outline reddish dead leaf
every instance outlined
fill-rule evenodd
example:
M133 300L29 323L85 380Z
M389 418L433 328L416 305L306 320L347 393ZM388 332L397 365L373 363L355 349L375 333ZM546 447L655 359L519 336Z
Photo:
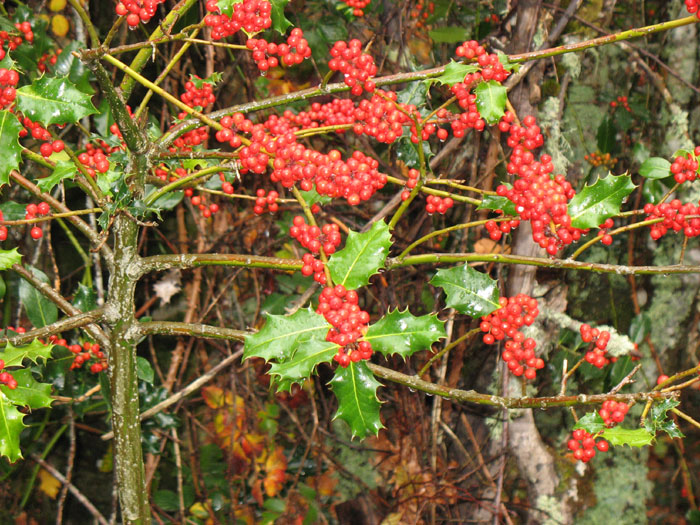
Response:
M266 476L263 483L267 497L275 497L282 489L286 478L287 460L284 451L281 447L277 447L273 453L268 456L265 465Z

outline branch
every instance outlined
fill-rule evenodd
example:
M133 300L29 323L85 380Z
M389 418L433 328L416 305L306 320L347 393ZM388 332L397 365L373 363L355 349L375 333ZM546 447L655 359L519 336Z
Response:
M100 319L104 311L104 307L102 306L88 312L70 316L43 327L31 330L19 335L10 337L0 337L0 346L9 343L15 346L28 343L35 339L85 326L94 322Z
M252 333L243 331L220 327L195 323L156 321L154 321L139 323L138 328L143 335L186 335L205 338L235 340L242 341Z
M175 255L162 255L146 257L141 259L138 270L140 276L153 271L161 271L176 268L184 269L205 266L237 266L274 269L289 271L301 270L303 263L300 259L287 259L252 255L234 254L177 254Z

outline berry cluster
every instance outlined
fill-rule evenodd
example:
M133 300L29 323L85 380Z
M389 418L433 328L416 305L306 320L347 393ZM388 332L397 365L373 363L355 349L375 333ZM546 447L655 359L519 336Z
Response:
M604 421L606 427L611 428L623 421L629 409L629 406L623 402L618 402L611 400L603 402L601 409L599 410L599 414Z
M294 28L287 40L287 44L277 44L268 42L264 39L258 39L250 38L246 43L246 47L252 51L252 58L256 61L258 69L263 72L278 65L280 60L286 66L290 66L300 64L303 60L311 55L311 49L303 35L303 31L299 28ZM279 55L279 59L275 55Z
M62 51L60 48L53 51L45 53L39 58L37 65L37 70L42 73L47 72L50 66L54 66L57 62L58 57Z
M481 68L480 72L468 74L463 82L466 84L479 83L482 79L486 81L493 80L499 82L503 82L510 74L503 66L497 54L488 54L484 48L475 40L465 42L456 48L456 56L471 60L475 58Z
M27 205L25 211L25 220L31 220L39 216L44 216L50 213L50 206L45 202L41 202L37 204L32 203ZM40 239L43 235L43 231L41 227L36 225L30 229L30 236L35 240Z
M683 205L679 199L674 199L669 202L667 202L656 205L649 203L645 204L644 211L647 215L647 219L663 219L662 221L654 224L650 227L650 234L652 239L657 240L664 236L670 230L677 232L682 231L686 237L694 237L700 235L700 206L695 206L689 203Z
M62 151L66 147L63 141L59 139L41 144L40 148L40 152L42 156L46 158L50 157L54 153L58 153Z
M591 460L596 455L596 449L601 452L605 452L609 450L609 445L607 441L601 439L596 442L595 436L594 436L582 429L578 429L573 431L572 439L568 441L567 446L573 453L575 459L579 460L585 463Z
M319 304L316 311L323 316L332 326L326 337L327 341L335 343L340 346L338 353L334 358L340 366L347 367L350 362L357 362L363 359L369 359L373 353L369 342L363 341L356 344L359 338L363 336L370 318L368 313L360 309L358 305L358 293L353 290L347 290L341 284L334 287L327 287L320 293Z
M4 360L0 359L0 384L4 384L8 388L12 390L16 389L18 385L17 381L15 379L9 372L3 371L5 364Z
M685 5L688 12L692 14L696 14L697 17L700 18L700 11L699 9L700 5L700 1L698 0L685 0Z
M687 156L679 156L675 158L671 166L670 170L674 177L675 180L679 185L687 181L694 181L698 175L699 164L697 160L697 156L700 156L700 146L697 146L692 154L687 154Z
M102 147L96 146L89 142L86 146L86 151L79 154L78 157L79 162L87 167L87 173L94 178L97 172L101 173L105 173L109 170L110 164L106 154Z
M15 28L19 31L20 35L7 33L9 32L5 30L0 31L0 60L4 59L8 51L13 51L25 41L29 43L33 42L34 36L30 22L27 21L19 23L15 23Z
M613 218L609 218L600 226L600 230L597 236L601 237L601 243L607 246L611 245L613 241L612 236L608 232L609 229L613 227L614 223Z
M474 129L481 132L486 126L486 122L482 119L480 114L476 105L476 95L470 92L474 84L461 82L454 84L451 88L452 93L457 99L458 105L465 110L459 117L451 121L451 126L455 137L463 137L467 129Z
M207 0L206 5L206 9L209 13L204 17L205 24L211 28L211 37L215 40L219 40L234 34L241 29L250 34L254 34L271 27L272 22L271 17L271 3L266 0L244 0L241 2L233 4L233 11L230 17L222 14L218 6L218 0Z
M256 191L257 196L253 210L256 215L260 215L266 212L266 208L270 213L274 213L278 211L278 205L277 200L279 196L278 192L273 190L268 193L263 189L261 188Z
M438 196L434 195L428 195L426 199L426 212L430 214L437 213L442 214L446 213L448 209L452 207L454 203L452 197L446 197L442 198Z
M320 228L318 226L308 225L303 216L295 216L293 220L293 225L290 229L290 235L313 254L319 254L321 247L326 255L330 255L334 253L341 242L341 237L338 224L327 224Z
M192 151L192 147L200 145L208 139L209 135L209 130L208 126L201 126L201 127L188 131L182 135L177 137L173 142L173 145L168 149L172 152L187 152ZM188 115L184 111L178 114L178 120L184 120Z
M141 22L147 23L154 16L159 4L166 0L120 0L115 9L117 15L126 17L127 24L132 28L137 26Z
M2 225L0 225L0 242L4 241L7 239L8 235L8 230L6 226ZM4 220L3 212L0 209L0 221Z
M52 138L50 133L38 122L34 122L27 117L23 117L21 121L25 129L20 130L19 135L20 138L24 138L31 134L32 138L41 141L50 141Z
M194 207L199 209L201 213L204 218L210 218L214 214L218 212L220 208L217 203L211 203L207 205L203 196L201 195L194 195L194 190L191 188L186 188L184 191L185 196L189 198L191 203Z
M631 113L631 109L628 103L628 97L626 96L618 96L616 100L610 102L610 107L614 109L615 108L619 106L625 109L626 111Z
M616 163L617 163L618 159L614 157L609 153L603 154L597 151L585 155L584 158L585 160L595 167L602 166L609 168L613 168Z
M361 17L365 15L363 9L365 9L371 2L371 0L340 0L346 4L353 9L353 15L357 17Z
M321 285L326 285L327 279L324 270L324 264L321 260L317 259L311 253L307 253L302 256L303 265L301 269L302 275L307 276L313 275L313 279Z
M593 328L586 324L580 325L580 332L582 340L586 343L591 343L591 348L584 356L585 361L598 368L602 368L611 362L606 356L606 350L610 337L610 333L604 330L600 330Z
M96 343L86 342L81 346L80 344L66 345L65 339L60 342L56 341L56 344L67 347L75 356L70 368L71 370L79 368L92 360L92 363L89 368L92 373L96 374L107 369L107 362L105 354L101 350L100 346Z
M536 357L534 351L537 343L531 338L526 338L520 330L523 326L530 326L539 313L537 302L535 299L524 294L519 294L511 298L501 297L499 300L500 308L488 315L483 317L480 324L480 330L485 333L482 340L487 344L493 344L497 341L508 339L505 344L502 358L507 364L510 371L517 376L524 376L528 379L535 379L536 371L544 367L544 360Z
M185 92L180 95L181 101L191 107L205 107L215 102L216 98L213 92L213 87L212 83L203 80L197 76L195 76L190 81L185 82ZM197 84L201 84L201 87L197 88Z
M13 104L16 97L16 87L19 81L19 74L14 70L4 68L0 68L0 107L5 108Z
M344 81L347 86L351 87L351 93L357 96L361 95L364 90L368 92L373 92L375 88L375 84L371 79L377 72L377 67L372 56L362 52L362 44L358 39L353 39L348 42L342 41L336 41L330 51L332 58L328 64L329 68L334 71L341 71L344 75Z
M493 220L490 220L485 223L485 227L489 235L490 239L494 241L498 241L502 238L503 234L508 234L511 230L516 228L520 225L520 221L516 219L497 222Z
M423 0L418 0L416 5L409 13L409 17L416 20L416 27L420 28L424 26L426 21L435 10L435 5L433 1L427 2Z

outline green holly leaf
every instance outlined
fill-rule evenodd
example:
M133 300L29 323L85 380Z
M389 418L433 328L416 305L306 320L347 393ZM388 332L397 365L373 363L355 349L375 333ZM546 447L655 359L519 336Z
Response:
M506 215L518 216L516 211L515 204L506 197L495 195L485 195L477 209L501 210Z
M280 34L285 34L288 28L294 25L284 16L284 10L289 1L290 0L271 0L272 7L271 10L272 28Z
M267 320L264 327L258 332L246 338L244 346L244 360L253 357L261 357L267 361L274 359L281 361L285 361L291 358L297 344L316 335L324 337L330 326L323 317L309 308L299 310L290 316L276 315L271 314L267 316Z
M446 305L472 317L482 317L500 308L497 282L485 274L477 271L465 264L465 265L437 271L436 275L431 279L430 283L443 289L446 294Z
M315 337L297 344L297 348L292 357L281 362L277 363L273 362L268 373L273 376L276 376L277 390L289 390L294 383L300 383L309 378L318 364L331 362L338 350L338 345L327 341L319 335Z
M19 290L20 301L24 308L27 315L34 327L39 328L50 324L56 321L58 316L58 311L56 305L43 296L37 289L24 279L20 279ZM49 279L44 273L37 269L32 267L27 268L42 282L49 284Z
M24 415L18 411L14 404L0 390L0 456L5 456L12 463L23 457L20 448L20 435L24 427L23 420Z
M41 190L48 193L61 181L67 179L73 180L74 175L78 172L74 162L62 160L63 161L58 161L53 170L52 174L47 177L38 180L37 185Z
M337 367L334 377L329 383L339 402L339 406L334 418L339 418L347 422L350 427L353 439L356 436L363 440L369 434L376 435L383 426L379 417L380 402L376 394L377 387L382 386L376 379L364 360L356 363L350 363L348 367Z
M639 168L639 174L648 179L663 179L669 177L671 174L670 170L671 164L668 160L658 157L652 157L645 160Z
M596 227L603 223L607 218L619 215L621 203L636 187L632 182L630 176L626 175L615 176L609 173L605 178L599 179L592 185L587 185L568 203L568 210L571 217L573 227L584 229Z
M575 430L582 429L591 434L595 434L605 429L605 425L604 421L597 411L593 412L589 412L582 417L578 421L573 428Z
M473 64L466 64L452 60L445 67L444 71L440 76L423 80L429 86L436 82L445 85L451 86L463 82L466 75L472 73L479 71L479 67Z
M482 118L488 123L492 125L497 123L504 114L507 97L507 89L497 81L492 80L487 82L482 82L477 85L474 91L476 95L476 105Z
M208 77L203 79L198 77L194 75L190 75L189 79L194 85L198 89L202 89L206 83L207 84L214 86L222 80L223 74L219 72L215 72Z
M368 232L363 233L349 232L345 247L331 256L327 264L334 282L341 285L350 290L356 289L367 284L370 277L383 267L391 245L391 236L387 224L383 221L377 221Z
M434 342L446 337L444 326L445 322L438 319L436 314L417 317L412 315L408 310L402 312L397 309L388 313L384 317L369 327L364 339L371 343L374 351L380 352L386 356L394 354L398 354L405 359L420 350L429 349Z
M658 425L657 429L665 432L672 438L681 438L686 437L680 430L676 424L673 420L665 420Z
M9 269L15 264L19 264L21 261L22 255L18 253L18 248L14 248L11 250L0 250L0 271Z
M66 77L50 77L44 75L34 80L31 85L24 86L17 90L17 109L32 120L40 122L45 126L53 124L64 124L76 122L84 117L97 112L91 101L91 97L81 91Z
M11 402L18 406L27 406L32 409L36 409L50 406L53 401L51 395L52 385L47 383L40 383L35 380L29 367L10 372L17 382L17 388L11 389L4 385L0 386L0 389Z
M229 17L230 18L233 12L233 6L244 1L242 0L218 0L217 5L221 13Z
M623 445L627 445L635 447L642 447L650 444L654 440L654 435L643 428L633 429L629 429L618 427L611 428L607 428L603 431L602 436L605 439L612 445L616 446Z
M467 27L457 26L448 26L444 27L438 28L429 31L429 36L434 43L453 43L462 42L469 39L471 33L471 29Z
M20 163L22 147L18 142L19 134L23 127L14 113L4 110L0 112L0 186L9 183L9 175L11 171L18 168Z
M17 347L8 342L2 352L0 352L0 357L5 363L6 368L22 366L25 358L35 364L39 364L39 360L46 360L51 357L52 351L54 344L45 345L36 339L30 343Z

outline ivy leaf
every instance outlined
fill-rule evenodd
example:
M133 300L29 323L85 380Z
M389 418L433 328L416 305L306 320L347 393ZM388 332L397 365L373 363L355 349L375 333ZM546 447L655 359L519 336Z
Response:
M373 374L364 361L355 363L351 362L347 368L337 367L333 378L329 383L339 402L339 406L334 418L343 419L350 427L353 439L356 436L363 440L369 434L376 435L383 426L379 417L380 402L376 394L376 389L381 385L375 378Z
M430 283L443 289L446 294L446 305L472 317L482 317L500 308L497 282L485 274L477 271L465 264L465 265L443 270L438 270L435 276L431 279Z
M608 218L619 214L622 201L637 187L632 183L630 175L623 175L615 176L610 174L606 177L598 180L592 185L587 185L569 202L568 210L572 220L572 226L578 228L585 229L599 226Z
M429 31L429 36L434 43L453 43L462 42L469 39L471 32L469 28L458 26L448 26L446 27L437 28Z
M485 195L477 209L501 210L506 215L518 216L516 211L515 204L506 197L495 195Z
M18 168L20 163L22 146L20 145L18 140L20 130L25 129L14 114L4 110L0 112L0 186L9 183L9 175L11 171Z
M391 236L387 224L383 221L377 221L368 232L363 233L349 232L345 247L331 256L328 265L333 281L344 286L349 290L356 289L367 284L370 277L383 267L391 245Z
M423 80L429 86L434 83L437 82L443 85L453 86L458 83L463 82L466 75L472 73L479 71L479 67L473 64L466 64L452 60L445 67L444 71L440 76Z
M81 91L66 77L49 77L44 75L34 80L31 85L23 86L17 90L17 109L32 120L40 122L45 126L53 124L64 124L76 122L84 117L97 112L90 99L91 97Z
M288 28L294 25L284 16L284 10L289 1L290 0L271 0L272 5L271 10L272 28L280 34L285 34Z
M299 309L292 316L275 315L271 314L267 316L267 320L264 327L258 332L246 338L244 346L244 360L253 357L260 357L268 361L272 358L282 362L290 359L297 344L310 338L316 334L324 337L330 325L325 320L322 316L309 309Z
M0 456L5 456L12 463L23 457L20 448L20 435L25 426L23 423L23 414L17 410L13 403L9 401L2 391L0 391Z
M477 85L474 91L477 97L476 102L477 108L482 118L491 125L496 124L505 112L505 107L507 99L507 89L498 82L492 80L487 82L482 82Z
M54 168L52 174L47 177L38 180L37 185L41 190L48 193L60 182L65 179L72 179L77 172L77 168L73 162L64 160L58 162Z
M633 429L629 429L618 427L614 427L612 428L606 428L603 432L601 436L615 446L623 445L627 445L635 447L642 447L650 444L655 436L643 428Z
M58 311L56 305L43 296L37 289L24 279L20 279L19 294L21 302L29 319L36 328L40 328L56 321L58 316ZM47 276L39 270L30 266L28 268L40 281L48 284L49 280Z
M22 366L24 360L27 359L35 364L39 364L39 360L43 359L45 361L51 357L52 350L54 345L45 345L36 339L29 344L17 347L8 342L4 351L0 352L0 357L5 363L6 368Z
M645 160L639 168L639 174L648 179L663 179L669 177L671 174L670 170L671 164L668 160L658 157L652 157Z
M321 363L329 363L337 353L339 345L326 341L320 335L311 339L302 342L297 345L297 349L291 358L279 363L272 363L268 373L273 376L277 376L275 381L279 381L277 385L277 391L285 390L289 391L293 383L301 383L310 376L317 365Z
M21 262L22 255L18 253L18 249L16 248L10 250L0 250L0 271L9 269L15 264L17 264Z
M4 385L0 386L0 391L2 391L10 402L18 406L27 406L32 409L36 409L50 406L53 401L51 395L52 385L47 383L40 383L35 380L29 367L11 372L17 383L16 389L10 389Z
M606 429L604 421L597 411L593 412L589 412L582 417L578 421L573 428L575 430L582 429L591 434L594 434Z
M444 326L445 322L438 319L436 314L417 317L412 315L408 310L402 312L397 309L389 313L374 324L370 325L364 339L371 343L373 350L378 351L386 356L394 354L398 354L405 359L420 350L429 349L434 342L446 337Z

